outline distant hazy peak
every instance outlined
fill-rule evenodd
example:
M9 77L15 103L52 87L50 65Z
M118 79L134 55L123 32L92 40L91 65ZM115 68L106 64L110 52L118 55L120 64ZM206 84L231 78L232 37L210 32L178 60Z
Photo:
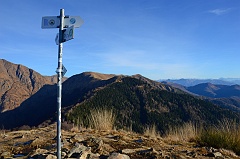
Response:
M234 80L236 81L230 81L218 79L170 79L166 80L157 80L161 82L163 81L179 84L187 87L192 86L193 86L203 83L210 83L220 85L227 85L240 84L240 81Z

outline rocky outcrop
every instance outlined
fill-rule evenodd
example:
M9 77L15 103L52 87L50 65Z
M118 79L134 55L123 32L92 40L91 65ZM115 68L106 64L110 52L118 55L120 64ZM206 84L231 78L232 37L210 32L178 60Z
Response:
M0 59L0 112L2 112L14 109L20 105L23 101L27 99L34 94L41 88L45 85L48 84L54 84L53 79L55 78L45 77L43 76L38 73L37 72L22 65L16 64L14 64L2 59Z
M239 159L240 157L231 151L223 149L217 149L210 147L201 147L193 142L171 142L164 138L159 137L155 138L121 130L122 131L97 131L89 129L85 129L80 131L62 131L62 158L67 158L72 159L76 158L81 159L148 159L156 158L171 159L180 158L178 159L193 158L205 159L214 158L218 159L225 158ZM24 130L8 132L2 131L0 137L0 154L1 158L16 158L20 159L27 158L31 158L56 159L56 131L55 124L47 127L29 130Z

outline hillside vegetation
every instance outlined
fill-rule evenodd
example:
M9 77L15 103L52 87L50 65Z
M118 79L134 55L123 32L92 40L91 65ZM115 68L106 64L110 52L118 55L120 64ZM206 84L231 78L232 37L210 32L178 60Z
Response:
M190 121L204 125L209 125L216 124L220 120L224 118L229 119L234 119L239 120L239 114L221 108L211 103L194 97L188 94L179 91L179 93L163 90L153 86L142 80L130 77L124 77L118 81L108 85L105 87L96 91L92 97L77 105L67 114L67 120L80 125L89 126L88 114L93 110L97 108L112 110L116 115L116 120L115 124L117 128L129 128L136 132L142 133L146 127L155 124L157 130L164 134L166 130L175 125L182 125L185 123Z

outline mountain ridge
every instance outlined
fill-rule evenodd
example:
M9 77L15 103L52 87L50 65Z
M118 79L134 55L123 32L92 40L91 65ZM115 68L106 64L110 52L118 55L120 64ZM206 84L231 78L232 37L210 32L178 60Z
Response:
M208 97L216 98L231 97L235 96L240 97L240 85L229 85L231 86L225 85L220 85L209 83L201 83L203 84L194 85L196 86L191 86L186 88L187 90L196 94Z
M62 83L62 117L64 121L73 122L80 117L71 114L70 112L80 113L74 110L80 109L84 113L89 113L90 108L100 108L104 106L111 108L114 106L115 113L120 113L118 126L121 127L133 125L134 130L141 132L146 125L158 123L157 128L163 131L167 128L166 125L179 124L189 120L200 121L206 118L206 123L210 123L217 120L221 117L232 118L238 118L239 114L212 104L195 97L177 88L161 83L152 80L138 74L130 76L124 75L104 74L93 72L83 72L83 73L72 76ZM19 127L23 125L36 126L42 123L54 122L56 118L57 104L57 87L50 80L50 84L45 84L37 91L28 98L21 102L20 106L8 111L0 113L0 124L7 128ZM29 69L21 66L23 71L14 69L13 74L21 79L27 79L32 84L29 80L30 74L24 72L29 72ZM85 115L84 121L87 122L86 114ZM42 75L38 77L45 79ZM91 102L96 102L92 106ZM14 67L18 67L18 65L13 65ZM85 114L79 114L83 117Z
M18 64L14 64L3 59L0 59L0 100L0 106L1 112L11 110L17 107L25 100L37 92L43 85L48 84L53 84L53 82L49 79L51 78L46 78L35 71L22 65Z
M220 85L209 83L202 83L194 86L186 87L179 84L169 82L165 82L165 81L161 83L164 83L180 89L185 92L186 92L195 96L197 96L209 101L222 107L225 108L240 112L240 85L235 85L237 84L231 85Z
M211 79L187 79L181 78L183 79L170 79L164 80L166 79L158 80L156 81L161 82L166 82L179 84L186 87L194 86L202 83L209 83L221 85L231 85L240 84L240 78L227 78Z
M144 81L130 77L124 77L121 81L112 83L94 94L87 100L81 103L78 103L67 115L67 120L75 123L75 124L79 123L79 120L84 122L83 125L89 125L88 121L84 120L91 111L97 109L109 109L114 111L117 115L117 126L132 127L133 131L142 132L145 126L148 125L155 124L158 130L162 132L169 128L170 125L179 125L190 121L203 124L217 123L222 118L230 118L234 116L237 118L238 114L219 107L211 103L200 99L188 94L175 89L177 91L170 91L167 89L160 89L149 84Z
M27 99L33 95L38 91L45 85L53 85L57 83L57 75L49 76L44 76L37 72L32 69L20 64L15 64L3 59L0 59L0 112L2 112L12 110L18 107L23 101ZM68 78L64 77L62 81L64 81Z

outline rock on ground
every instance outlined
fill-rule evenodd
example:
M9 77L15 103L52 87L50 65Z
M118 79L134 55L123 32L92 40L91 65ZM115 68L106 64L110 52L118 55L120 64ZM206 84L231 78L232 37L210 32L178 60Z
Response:
M178 158L183 159L187 158L210 159L208 158L240 159L240 157L231 151L222 149L216 149L209 147L199 147L195 142L182 142L174 143L161 138L154 138L130 132L122 131L98 131L87 129L88 130L76 131L74 132L62 130L62 158L67 158L71 159L75 158L82 159L173 159ZM56 128L54 124L47 127L29 130L25 130L8 132L4 132L4 135L0 135L0 155L1 159L10 158L26 159L27 158L42 159L56 159Z

